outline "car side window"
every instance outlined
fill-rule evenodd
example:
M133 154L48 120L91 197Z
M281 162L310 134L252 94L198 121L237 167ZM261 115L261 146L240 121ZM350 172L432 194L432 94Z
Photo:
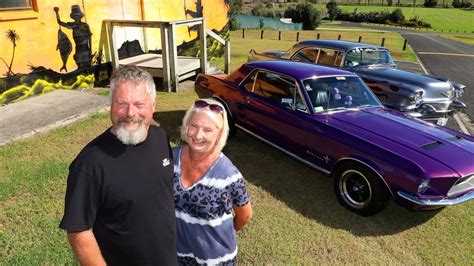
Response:
M344 66L347 67L353 67L359 65L359 63L361 60L361 54L358 49L356 50L351 50L346 53L346 56L344 60Z
M319 55L317 59L317 64L324 65L333 66L337 65L338 66L341 64L342 60L342 53L336 50L331 49L327 48L321 48L320 51Z
M270 100L277 103L286 105L293 104L293 95L295 84L293 80L287 78L275 73L265 72L262 71L258 73L254 89L254 93Z
M241 87L245 89L248 92L253 92L254 88L255 80L255 78L258 72L256 71L255 71L245 80L241 83Z
M315 48L303 48L294 55L291 59L295 61L305 62L310 63L315 63L316 61L319 49Z

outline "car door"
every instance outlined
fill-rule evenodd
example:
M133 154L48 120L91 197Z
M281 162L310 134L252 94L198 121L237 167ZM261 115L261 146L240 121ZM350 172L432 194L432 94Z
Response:
M241 111L249 130L265 140L274 144L280 148L292 153L303 154L306 140L306 135L304 117L308 115L308 108L302 97L295 80L289 77L276 73L263 70L259 70L255 77L251 91L249 88L249 82L242 83L247 93L247 101L244 108Z

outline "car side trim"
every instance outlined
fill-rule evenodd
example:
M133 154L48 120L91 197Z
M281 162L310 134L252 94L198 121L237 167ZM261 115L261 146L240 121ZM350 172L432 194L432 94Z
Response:
M340 158L334 165L335 166L342 161L346 160L350 160L355 161L367 167L373 171L383 182L390 193L393 199L394 197L394 195L390 187L386 182L385 180L375 169L365 162L361 161L361 160L349 157L342 157L344 158Z
M277 145L259 136L247 129L237 124L236 123L236 127L255 137L264 142L294 158L317 170L318 171L328 176L329 176L331 172L312 163L296 155Z
M474 191L472 191L459 197L453 198L447 199L449 198L444 198L440 200L436 200L424 199L417 197L416 196L403 191L398 191L398 195L405 199L422 206L449 206L458 204L469 200L474 199Z

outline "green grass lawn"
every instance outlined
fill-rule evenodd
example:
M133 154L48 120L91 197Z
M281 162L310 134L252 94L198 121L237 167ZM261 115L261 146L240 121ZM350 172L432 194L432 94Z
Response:
M245 176L254 209L254 217L248 226L238 234L239 247L239 259L242 264L391 264L451 264L466 265L472 263L474 231L474 202L446 208L439 211L421 212L409 211L392 203L385 211L373 217L363 218L349 212L339 205L333 191L331 179L320 174L239 130L236 137L229 140L224 151ZM110 126L109 114L99 113L73 125L0 147L0 265L76 264L64 233L58 226L62 216L68 166L83 146ZM239 30L231 33L232 46L231 69L235 69L246 61L249 49L253 48L260 52L270 50L286 50L295 42L296 34L292 32L284 32L282 41L277 41L277 32L267 31L268 39L260 40L259 31L248 31L244 40ZM185 111L197 97L192 90L181 93L158 93L157 112L154 117L169 134L173 145L179 142L178 128ZM300 40L312 38L319 32L322 39L335 39L340 33L343 40L357 40L359 35L363 35L363 41L378 44L383 36L387 45L397 60L409 61L414 59L412 52L401 50L402 40L397 34L390 33L353 31L301 31ZM222 64L221 58L217 63Z
M407 20L415 16L422 20L422 21L430 23L432 27L431 31L433 30L447 32L474 33L474 9L466 10L462 9L448 8L402 7L401 7L403 14ZM338 0L338 7L347 12L352 12L356 7L359 12L380 11L387 11L391 12L398 7L395 6L396 2L394 0L394 6L388 7L390 6L360 5L341 5ZM325 5L313 5L324 14L327 12ZM283 11L287 8L285 4L282 8L276 7L275 10L279 11ZM418 0L418 4L423 3ZM449 4L453 3L449 0Z
M241 171L246 179L254 210L254 218L244 230L238 233L239 259L242 264L368 264L449 264L466 265L472 263L474 228L474 202L446 208L439 211L413 212L391 203L385 211L373 217L365 218L352 214L339 205L333 191L331 179L320 174L239 130L235 138L230 139L224 151ZM100 113L73 125L10 144L0 148L0 245L0 265L75 264L74 259L63 231L57 227L62 216L68 165L85 144L109 127L110 121L107 113ZM174 146L179 138L178 127L186 109L197 98L192 90L182 93L158 93L156 120L167 130Z
M403 14L407 20L415 16L422 20L422 21L430 23L432 27L431 31L433 30L447 32L452 31L450 32L474 33L474 10L466 10L450 8L431 8L417 7L414 9L411 7L401 7ZM391 12L397 7L377 6L356 6L340 5L339 7L346 12L352 12L356 7L359 12L380 11L385 10ZM325 8L318 5L318 9Z

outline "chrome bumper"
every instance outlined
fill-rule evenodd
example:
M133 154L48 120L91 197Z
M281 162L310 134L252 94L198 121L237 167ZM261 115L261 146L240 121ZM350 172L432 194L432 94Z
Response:
M474 198L474 191L472 191L459 197L446 199L436 200L432 200L419 198L411 194L402 191L398 191L398 195L405 199L422 206L447 206L454 205L470 200Z

